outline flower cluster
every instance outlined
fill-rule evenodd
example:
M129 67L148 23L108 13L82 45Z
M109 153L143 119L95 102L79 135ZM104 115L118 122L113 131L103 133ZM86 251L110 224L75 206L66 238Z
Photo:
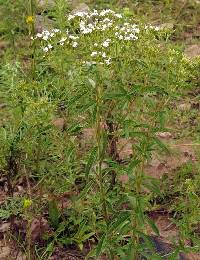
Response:
M161 29L159 26L148 25L145 25L145 29L147 30L151 29L149 30L158 31Z
M138 35L140 32L139 26L136 24L131 24L127 22L122 25L124 26L118 27L120 26L116 26L115 29L116 30L115 35L119 40L123 40L128 41L136 40L138 39Z
M66 45L68 47L77 48L78 46L83 47L88 45L86 49L89 51L88 55L90 58L87 57L88 61L82 62L85 64L96 64L98 63L103 64L110 65L112 61L111 49L114 44L123 41L123 46L127 42L133 42L139 39L141 30L140 26L134 23L129 19L128 20L121 14L115 12L109 9L100 11L95 10L88 12L83 12L79 11L73 14L69 14L67 18L69 24L69 28L74 28L76 32L72 34L69 30L62 32L58 29L54 29L50 31L45 30L41 33L36 34L35 39L39 39L43 42L42 49L46 53L52 49L56 46L62 46ZM159 27L154 26L150 25L146 25L143 29L147 31L150 30L158 31Z
M43 30L41 33L37 33L35 39L39 38L45 40L43 41L47 41L53 37L58 33L61 31L58 29L53 29L51 32L47 30Z
M120 18L124 17L120 14L114 12L113 10L109 9L103 10L99 12L95 9L93 11L89 12L83 12L79 11L73 14L70 14L68 17L68 21L69 21L73 19L78 17L81 18L90 19L94 17L104 17L110 15L117 18Z
M97 10L94 10L90 12L78 12L68 16L68 21L79 21L79 29L82 34L88 34L93 32L94 31L104 31L108 30L112 28L116 22L116 19L120 19L124 17L120 14L116 13L113 11L109 9L106 10L103 10L98 12Z
M77 36L71 35L69 34L68 30L65 32L61 32L61 30L57 29L52 29L51 31L45 30L44 29L41 33L37 33L35 37L33 40L39 39L44 42L42 49L45 53L46 53L53 48L53 45L56 41L56 45L60 45L62 46L66 43L71 45L74 49L75 48L78 46L78 42L77 41L79 37L76 35Z
M98 60L103 59L104 61L105 62L100 61L100 64L103 64L104 63L108 65L111 64L111 58L106 56L108 55L104 52L100 51L94 51L91 53L91 57L96 57ZM96 64L96 62L93 62L93 64Z

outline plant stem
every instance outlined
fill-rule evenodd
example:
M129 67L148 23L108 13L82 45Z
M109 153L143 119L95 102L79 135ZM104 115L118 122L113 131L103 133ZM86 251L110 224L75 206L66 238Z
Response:
M96 133L97 151L97 162L98 160L97 167L97 174L99 185L101 200L103 216L107 224L108 220L108 216L106 202L106 196L104 188L103 176L102 171L102 135L101 118L101 114L102 96L102 89L100 84L96 89L96 100L97 104L96 117Z
M119 162L119 155L117 149L117 143L118 139L116 135L115 134L116 130L117 130L118 126L117 124L113 122L113 117L111 113L109 113L106 120L106 123L108 131L108 153L110 157L111 157L113 161ZM115 170L112 170L111 173L111 180L110 189L113 189L114 185L115 187L116 179L116 174Z
M139 204L141 192L141 175L144 169L144 160L145 159L141 158L141 162L138 168L135 173L135 188L136 204L132 218L132 226L133 230L132 235L132 241L134 250L133 259L136 260L138 259L138 252L137 248L139 243L139 237L137 233L139 229L141 232L141 225L139 221L138 222L138 217L140 217L138 214L138 207L140 207L140 202Z
M33 39L35 35L34 13L34 9L33 0L29 0L29 12L30 16L34 17L33 18L33 22L30 25L30 29L29 34ZM36 47L34 39L31 45L32 45L33 53L32 51L31 67L31 75L33 80L35 77L35 72L36 66L35 59L35 55Z
M27 259L30 260L32 259L31 254L32 256L31 251L31 222L32 221L28 220L27 229Z

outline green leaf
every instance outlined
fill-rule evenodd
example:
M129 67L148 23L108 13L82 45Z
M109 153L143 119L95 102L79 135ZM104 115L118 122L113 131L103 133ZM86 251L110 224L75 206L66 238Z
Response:
M152 219L147 216L145 217L147 222L152 229L154 231L156 235L160 236L159 229L158 228Z
M51 200L49 203L49 207L48 211L49 215L49 219L51 224L54 228L57 228L59 224L60 214L60 213L56 200Z
M68 128L67 131L71 134L76 134L80 132L80 130L84 127L79 124L74 124Z
M53 242L49 243L45 251L46 252L52 252L54 248L54 240Z
M93 79L89 78L88 79L88 80L92 87L95 88L96 87L96 83Z
M96 250L95 248L93 249L86 255L85 260L91 259L92 257L92 260L95 256Z
M84 96L87 92L87 91L82 92L84 93L79 93L78 95L72 96L72 98L67 102L66 107L67 108L68 108L73 104L74 106L74 103Z
M164 151L169 154L170 152L168 148L159 138L155 137L153 137L153 139L158 146Z
M91 232L82 236L81 241L84 242L86 241L94 235L95 235L95 232Z
M86 177L87 179L88 177L88 176L92 167L94 162L95 162L96 158L97 149L95 146L91 151L90 155L89 155L85 171Z
M102 252L103 252L105 244L106 244L107 238L107 233L104 233L101 238L96 248L96 257L99 257Z
M0 209L0 219L7 219L11 216L11 212L8 210Z
M81 192L77 199L78 200L82 199L84 196L85 198L85 196L89 191L92 186L94 181L92 179L84 188Z
M59 222L59 225L56 231L56 236L59 236L66 228L66 223L65 222L61 222L60 224Z
M79 243L78 246L81 251L83 250L83 243Z
M132 174L134 169L141 161L139 160L132 160L129 164L126 171L127 171L128 174Z
M130 212L123 212L120 214L119 215L114 223L111 224L108 230L108 234L109 234L118 229L120 226L121 225L126 222L130 219Z
M62 237L56 240L64 245L69 245L73 244L73 239L71 238Z
M97 106L96 105L96 101L94 100L90 100L88 103L82 104L78 111L81 112L79 113L85 112L93 107Z

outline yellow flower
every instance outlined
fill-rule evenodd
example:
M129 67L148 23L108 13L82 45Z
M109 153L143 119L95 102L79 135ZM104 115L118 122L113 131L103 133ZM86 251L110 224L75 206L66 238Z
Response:
M34 20L33 16L27 16L26 19L26 23L29 24L33 24Z
M29 208L32 204L32 200L28 199L24 199L23 208L25 209Z

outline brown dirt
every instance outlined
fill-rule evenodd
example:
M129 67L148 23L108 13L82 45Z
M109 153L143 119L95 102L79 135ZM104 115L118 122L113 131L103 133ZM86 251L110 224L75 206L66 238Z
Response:
M176 226L173 222L170 216L167 212L158 212L154 211L156 212L151 212L151 218L154 222L158 228L160 233L160 236L164 242L173 242L173 240L177 241L179 235L178 234L178 230ZM148 234L153 235L151 228L147 228L147 230Z

